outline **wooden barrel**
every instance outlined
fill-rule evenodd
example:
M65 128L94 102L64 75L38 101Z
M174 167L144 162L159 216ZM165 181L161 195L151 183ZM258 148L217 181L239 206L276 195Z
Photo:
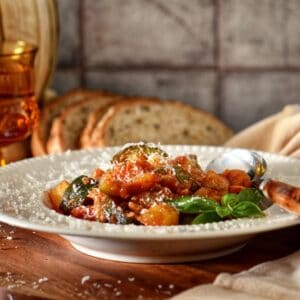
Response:
M56 2L55 0L0 0L0 40L8 39L17 40L23 40L38 46L38 53L36 57L35 64L36 92L37 99L41 99L52 76L55 68L58 43L58 16Z

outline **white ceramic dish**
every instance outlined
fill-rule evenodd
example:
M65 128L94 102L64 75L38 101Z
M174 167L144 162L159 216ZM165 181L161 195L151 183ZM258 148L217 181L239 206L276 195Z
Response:
M44 191L53 186L63 179L70 180L81 174L89 174L97 167L107 168L112 156L119 148L107 148L99 150L88 150L69 152L59 155L53 155L25 160L0 168L0 221L16 226L37 231L49 232L59 234L71 242L76 249L89 255L119 261L141 263L164 263L200 260L224 255L240 249L250 238L259 233L295 225L300 223L300 218L284 211L273 205L266 212L267 216L260 219L238 219L229 221L199 225L188 225L161 227L103 224L96 222L87 221L59 214L44 204ZM268 164L268 176L296 185L300 186L300 160L266 153L262 153ZM221 153L228 150L220 147L182 146L163 146L168 153L174 155L192 153L198 155L200 165L204 168L210 160Z

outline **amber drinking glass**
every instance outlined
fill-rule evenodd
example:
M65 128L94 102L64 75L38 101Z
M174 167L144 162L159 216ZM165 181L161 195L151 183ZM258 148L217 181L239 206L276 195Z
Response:
M38 119L38 106L36 102L34 91L34 61L37 50L35 46L22 41L0 41L0 164L3 165L5 163L1 154L1 147L26 139L31 133L33 127L36 126Z

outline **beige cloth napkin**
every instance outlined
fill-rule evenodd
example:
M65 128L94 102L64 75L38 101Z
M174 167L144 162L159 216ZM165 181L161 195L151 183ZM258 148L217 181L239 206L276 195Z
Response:
M233 275L226 273L219 274L213 284L207 285L201 285L184 292L172 298L172 300L195 300L199 299L214 300L285 300L300 300L300 251L297 251L296 253L281 259L261 264L254 267L249 270Z
M198 299L215 300L294 300L300 300L300 249L299 251L287 257L274 261L261 264L247 271L233 275L226 273L222 273L218 275L213 284L201 285L186 291L172 298L172 300L194 300ZM225 146L232 147L239 147L278 153L295 157L300 158L300 105L289 105L277 114L269 117L249 127L236 135L225 144Z
M287 105L282 111L255 124L237 134L226 143L225 146L232 147L239 147L279 153L279 154L292 156L300 158L300 105Z

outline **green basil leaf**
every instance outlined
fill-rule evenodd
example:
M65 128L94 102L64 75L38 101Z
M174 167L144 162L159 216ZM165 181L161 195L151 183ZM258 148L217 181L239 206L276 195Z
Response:
M255 203L248 201L241 201L243 202L239 202L234 208L232 212L232 215L237 218L252 217L262 217L266 215L261 211L261 210Z
M184 196L179 198L172 200L167 201L169 204L175 207L182 213L198 213L206 211L214 211L219 205L216 201L205 197L191 196Z
M227 208L229 207L224 207L220 206L216 208L216 211L218 215L222 218L226 217L231 215L231 209Z
M247 201L252 202L256 204L258 204L264 197L262 193L262 192L257 189L253 188L246 188L239 193L238 198L239 196L239 201Z
M223 207L226 207L230 209L231 211L235 205L239 202L239 198L237 194L231 193L227 194L226 194L222 196L221 203Z
M206 211L197 216L192 222L192 224L201 224L215 222L221 221L221 217L214 211Z

